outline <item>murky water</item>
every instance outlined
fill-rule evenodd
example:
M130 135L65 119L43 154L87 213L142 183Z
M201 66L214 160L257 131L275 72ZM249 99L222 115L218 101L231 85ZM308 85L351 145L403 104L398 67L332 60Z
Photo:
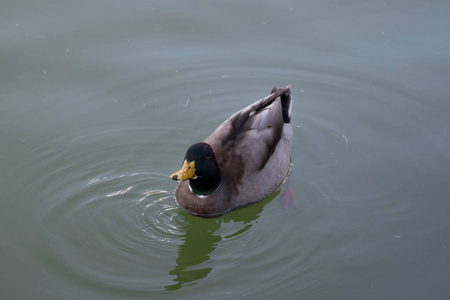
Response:
M353 1L265 1L259 2L163 1L53 2L6 1L0 12L0 86L0 165L1 169L0 234L1 299L152 299L157 298L218 299L447 299L450 292L450 245L449 196L450 162L449 79L450 69L448 3L436 1L361 2ZM296 207L285 207L281 201L283 188L266 200L218 218L206 219L190 216L176 205L173 193L176 185L168 176L180 166L188 146L207 137L224 119L248 104L267 95L275 84L281 86L292 84L294 98L292 117L294 132L291 185L296 198Z

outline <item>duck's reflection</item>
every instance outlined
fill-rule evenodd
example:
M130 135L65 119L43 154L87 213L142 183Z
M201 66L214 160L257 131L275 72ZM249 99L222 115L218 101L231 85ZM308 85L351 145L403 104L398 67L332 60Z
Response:
M205 263L209 260L211 252L217 247L218 243L222 240L222 236L214 233L224 224L231 221L238 222L243 222L242 228L230 236L235 236L241 234L250 229L254 222L262 211L264 206L279 194L279 190L264 200L243 209L239 209L217 218L202 218L189 215L180 209L180 213L184 218L182 231L186 232L182 237L184 243L179 246L178 255L175 268L168 273L175 276L173 281L177 283L169 285L164 288L168 291L177 290L184 286L196 284L195 282L207 276L213 268Z
M175 290L180 288L185 284L189 283L207 276L212 269L211 267L197 268L193 267L209 260L209 255L216 247L218 242L222 239L221 236L212 234L220 227L221 221L217 220L213 220L203 219L187 215L185 216L186 226L183 228L185 233L182 238L184 243L179 246L178 255L175 268L168 274L177 276L174 280L176 283L172 285L166 286L166 290Z

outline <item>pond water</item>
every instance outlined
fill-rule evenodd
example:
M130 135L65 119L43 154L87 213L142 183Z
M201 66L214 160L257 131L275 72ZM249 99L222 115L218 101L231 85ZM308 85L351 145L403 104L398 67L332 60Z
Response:
M0 86L0 188L0 255L2 299L201 299L448 299L450 292L450 102L450 77L449 2L441 1L95 1L5 1L0 12ZM217 218L204 219L190 215L177 206L173 193L177 184L167 177L180 167L188 146L207 137L224 119L245 106L269 94L274 85L283 86L292 84L293 98L292 122L294 134L290 183L297 204L285 207L280 200L283 188L264 201Z

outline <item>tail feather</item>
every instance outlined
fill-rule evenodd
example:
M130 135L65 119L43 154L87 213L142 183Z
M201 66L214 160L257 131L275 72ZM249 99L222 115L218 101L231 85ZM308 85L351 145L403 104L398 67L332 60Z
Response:
M282 89L281 89L276 86L272 89L271 94L273 94L278 91L282 91L279 96L280 96L282 104L283 122L286 123L290 123L291 109L291 87L289 84L286 88Z

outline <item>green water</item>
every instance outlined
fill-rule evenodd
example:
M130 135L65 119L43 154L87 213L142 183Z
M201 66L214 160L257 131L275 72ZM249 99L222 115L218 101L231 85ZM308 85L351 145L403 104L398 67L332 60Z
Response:
M450 186L449 88L450 63L448 3L441 1L378 1L99 1L57 2L45 1L4 1L0 11L0 167L3 171L0 176L0 298L6 299L447 299L450 292L450 222L448 217ZM224 119L245 106L267 95L274 85L293 85L292 123L294 130L291 185L298 207L284 207L281 201L283 189L264 201L217 218L205 219L191 216L177 206L173 194L177 184L167 177L180 167L188 146L207 137Z

